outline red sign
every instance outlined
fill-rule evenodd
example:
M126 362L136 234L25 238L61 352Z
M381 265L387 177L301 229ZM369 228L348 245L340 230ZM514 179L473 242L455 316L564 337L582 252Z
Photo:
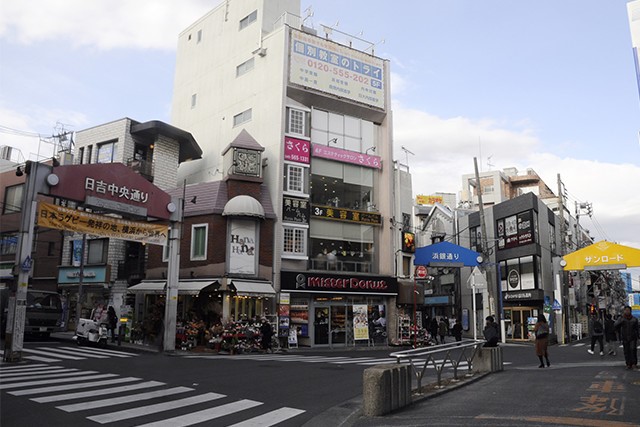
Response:
M162 219L169 219L171 214L167 209L167 205L171 202L171 196L128 167L121 163L106 163L102 164L68 165L53 168L53 172L60 179L57 185L50 187L50 195L83 203L89 198L105 201L105 207L111 202L110 206L127 205L146 210L146 216Z
M362 153L327 146L319 144L313 144L312 149L313 156L323 158L340 162L353 164L365 167L381 169L382 167L381 158L378 156L373 156Z
M425 266L419 265L421 266L417 266L415 272L415 276L420 279L423 279L427 277L428 273L427 269Z
M306 140L303 140L290 137L285 137L285 160L308 164L310 163L310 142Z

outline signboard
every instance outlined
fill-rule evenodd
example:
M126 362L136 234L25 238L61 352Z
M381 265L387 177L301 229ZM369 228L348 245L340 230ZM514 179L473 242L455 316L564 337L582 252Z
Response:
M424 266L417 266L415 272L415 274L416 278L423 279L427 277L428 273L427 268Z
M402 252L409 253L414 253L415 251L415 234L411 232L405 231L401 231L402 235L401 237L402 241Z
M451 297L449 296L433 296L429 297L425 297L424 301L424 305L450 305L451 303Z
M171 196L128 167L121 163L66 165L53 168L53 173L59 177L59 184L50 187L50 195L85 203L90 202L103 208L123 213L132 213L139 214L146 210L148 216L168 220L170 216L167 206L171 201Z
M83 268L83 273L82 275L84 284L97 283L108 283L110 280L108 272L109 268L106 266L85 266ZM57 279L59 284L78 284L80 277L80 268L73 266L60 266L58 269L58 277Z
M299 85L382 109L385 109L384 64L383 60L363 52L341 45L330 40L311 35L297 30L291 30L290 62L289 79L290 83Z
M526 211L497 221L496 226L498 241L498 249L507 249L526 245L534 242L534 223L532 211Z
M381 158L378 156L374 156L354 151L350 151L321 144L312 144L312 153L314 157L323 158L340 162L352 164L365 167L380 169L382 168Z
M309 200L296 198L287 196L283 196L283 222L290 222L300 224L309 224L309 222L311 211L311 207Z
M369 340L368 317L368 307L366 304L362 305L358 304L353 304L353 320L354 336L354 340Z
M248 274L252 275L256 273L256 222L251 220L243 220L235 218L231 220L231 231L228 245L229 269L229 273L236 274Z
M382 225L382 216L378 213L341 208L319 205L312 205L311 213L313 217L318 218L350 222L354 222L373 225Z
M312 273L283 271L281 274L281 289L293 292L363 294L394 295L398 295L398 283L396 278L383 276L368 276Z
M564 256L563 258L566 263L563 270L581 270L585 269L589 270L604 269L622 269L632 267L640 266L640 249L634 248L605 241L600 241L585 248Z
M310 141L285 136L284 158L288 161L292 161L300 163L309 164L310 162Z
M65 230L111 238L134 241L165 246L167 244L168 234L168 226L151 223L130 221L102 215L92 214L43 202L38 202L37 224L44 227Z
M429 205L427 206L433 205L437 203L443 204L443 197L441 196L429 195L417 195L416 198L416 204L419 205Z
M523 291L507 292L503 292L503 299L505 302L508 301L533 300L537 300L544 301L544 291L539 289L535 290Z

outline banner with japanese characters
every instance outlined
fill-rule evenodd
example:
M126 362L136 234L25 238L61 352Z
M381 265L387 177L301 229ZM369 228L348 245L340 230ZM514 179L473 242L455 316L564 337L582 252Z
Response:
M88 234L111 238L134 241L165 246L167 242L169 230L167 225L160 225L151 223L132 221L101 215L93 214L73 209L63 207L39 201L37 213L37 222L39 226Z

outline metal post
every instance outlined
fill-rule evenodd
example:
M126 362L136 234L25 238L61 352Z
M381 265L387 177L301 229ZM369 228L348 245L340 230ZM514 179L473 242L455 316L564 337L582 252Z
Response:
M169 254L167 276L167 282L165 304L164 333L163 336L163 350L171 352L175 350L175 340L176 330L177 312L180 260L180 245L184 207L184 198L176 203L178 211L176 215L181 221L172 221L172 225L169 233Z
M75 324L77 329L78 324L81 317L82 307L83 288L84 268L84 264L87 236L85 232L82 237L80 260L79 273L78 294L76 308L76 320Z
M476 289L475 282L472 275L472 292L473 290L472 297L473 319L474 336L474 340L477 340L477 324L476 303Z

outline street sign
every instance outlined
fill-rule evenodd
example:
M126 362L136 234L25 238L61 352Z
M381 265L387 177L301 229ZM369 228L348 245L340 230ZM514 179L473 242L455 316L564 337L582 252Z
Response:
M560 310L562 309L561 305L556 298L555 300L554 298L554 304L553 302L552 309L555 310Z
M26 273L30 272L31 269L33 264L33 260L32 260L31 256L27 256L24 260L22 264L21 263L21 268L22 272Z
M428 273L427 268L424 266L420 265L416 267L415 274L416 278L420 279L424 279L427 277Z
M487 287L487 283L486 278L483 272L476 266L473 270L466 283L471 287L475 287L477 289L483 289Z

